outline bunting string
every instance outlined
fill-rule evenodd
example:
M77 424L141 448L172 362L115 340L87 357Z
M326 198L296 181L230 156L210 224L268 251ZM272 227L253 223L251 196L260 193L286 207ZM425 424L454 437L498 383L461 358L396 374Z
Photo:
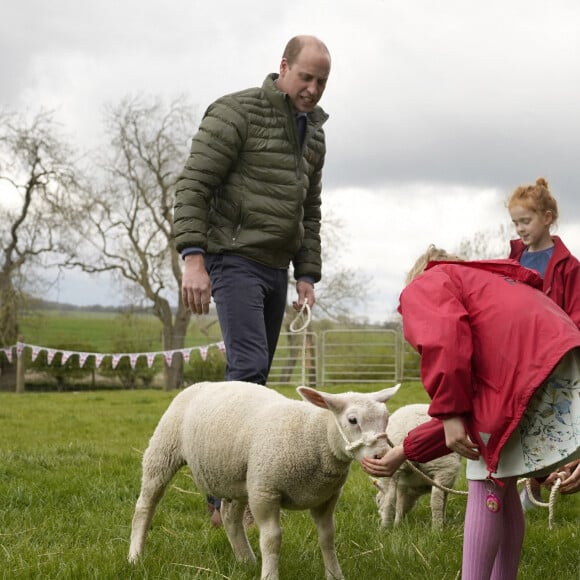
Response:
M13 354L15 349L17 358L21 358L25 348L31 348L33 363L42 351L46 352L48 364L52 362L57 354L61 354L61 365L65 363L71 356L78 355L79 359L79 366L82 368L90 357L95 357L95 367L99 368L107 357L111 358L113 368L117 367L121 359L127 356L132 369L136 366L139 357L146 357L147 366L151 368L157 356L162 356L165 363L168 367L172 366L175 353L180 353L185 361L189 362L192 352L199 351L201 358L206 361L208 350L213 347L217 348L221 353L225 353L225 343L221 341L207 345L190 347L178 349L148 352L124 353L102 353L57 349L19 342L15 345L0 348L0 352L5 355L9 363L13 363Z

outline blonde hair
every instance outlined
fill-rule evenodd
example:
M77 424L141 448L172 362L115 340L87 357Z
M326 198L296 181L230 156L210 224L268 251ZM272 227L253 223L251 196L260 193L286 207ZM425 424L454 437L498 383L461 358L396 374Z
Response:
M424 271L428 263L432 261L463 261L463 258L453 254L449 254L446 250L438 248L432 244L427 249L427 251L420 256L406 276L405 285L407 285L412 281L420 274Z
M544 214L549 211L552 215L552 223L555 224L558 218L558 207L555 199L549 190L547 181L542 176L536 180L535 185L523 185L515 189L509 198L506 204L508 210L515 206L522 206L538 214Z

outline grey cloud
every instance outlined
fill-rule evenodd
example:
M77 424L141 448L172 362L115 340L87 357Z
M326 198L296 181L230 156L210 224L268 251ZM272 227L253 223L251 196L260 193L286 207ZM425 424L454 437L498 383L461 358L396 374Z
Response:
M296 0L291 4L258 0L171 0L98 0L21 0L5 3L0 21L0 105L47 107L62 111L67 129L79 140L95 141L100 131L102 105L119 101L128 94L145 93L168 99L184 93L200 112L222 94L260 84L267 73L277 70L284 43L296 33L314 33L326 42L332 54L332 72L321 104L331 116L326 128L328 149L324 178L325 189L356 188L378 191L394 198L399 190L407 193L395 203L410 204L409 184L434 184L439 193L448 187L492 189L506 194L516 186L545 176L562 209L562 221L580 223L580 173L577 169L580 146L580 36L577 32L580 4L575 0L539 3L522 0L489 0L483 3L454 0L394 2L367 0L362 10L359 0Z

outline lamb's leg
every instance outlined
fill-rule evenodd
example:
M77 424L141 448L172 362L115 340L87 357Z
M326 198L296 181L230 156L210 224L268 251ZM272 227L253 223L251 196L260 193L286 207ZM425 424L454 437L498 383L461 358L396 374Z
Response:
M340 494L336 494L328 502L310 510L318 531L319 541L325 567L326 580L343 580L344 577L336 555L335 540L335 532L334 511Z
M259 529L259 542L262 561L261 580L279 580L279 575L278 571L282 533L280 523L280 498L269 497L266 501L262 495L251 495L249 505L255 522Z
M379 508L379 512L381 517L381 527L388 527L392 526L395 518L395 509L397 498L397 474L390 478L384 478L384 483L385 491Z
M176 473L185 463L181 457L171 447L164 444L160 437L153 437L149 446L144 455L142 481L140 494L137 501L133 518L129 553L128 558L129 562L134 563L143 554L146 537L156 508L165 491L167 485Z
M256 559L247 537L243 522L244 513L246 502L242 502L235 500L229 501L222 498L221 509L221 515L224 527L236 559L240 561L247 561L255 563Z
M447 493L437 487L433 487L431 493L430 504L432 516L432 529L441 529L444 524L445 514L447 499Z
M395 524L399 524L411 510L414 506L421 494L417 489L406 485L401 485L400 482L397 488L396 513L395 514Z

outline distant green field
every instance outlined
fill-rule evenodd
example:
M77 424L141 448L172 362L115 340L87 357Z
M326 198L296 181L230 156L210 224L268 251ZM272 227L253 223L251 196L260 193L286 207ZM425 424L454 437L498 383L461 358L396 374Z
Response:
M43 310L26 314L20 318L21 334L25 343L54 348L66 347L72 350L88 350L96 352L115 352L120 337L131 339L139 343L141 350L161 350L161 322L152 315L138 314L129 316L122 314L78 311L59 311ZM215 342L222 338L216 318L206 318L198 320L194 318L189 325L186 346L195 346ZM74 347L82 344L83 348Z

